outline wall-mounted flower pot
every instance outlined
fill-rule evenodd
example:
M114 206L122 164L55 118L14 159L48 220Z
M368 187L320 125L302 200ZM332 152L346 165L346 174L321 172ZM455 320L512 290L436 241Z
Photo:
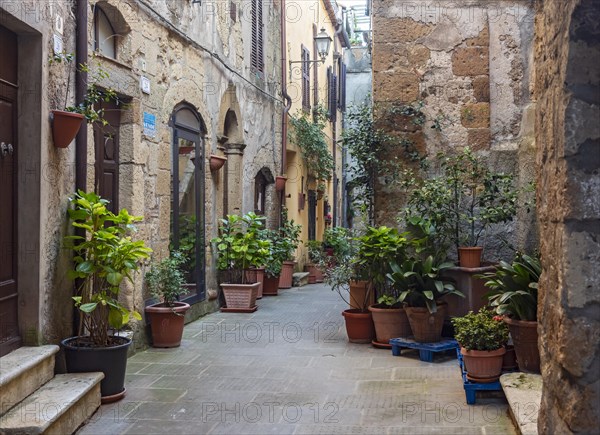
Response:
M56 148L66 148L73 140L77 134L85 118L82 114L55 110L51 112L53 113L52 127L53 131L53 141Z
M277 191L282 191L284 190L287 179L287 177L283 176L276 176L275 183L275 187Z
M459 263L460 267L469 268L477 268L481 266L481 259L483 248L481 247L458 247L459 255Z
M214 155L211 154L210 157L209 161L211 173L219 170L224 165L227 160L227 158L222 156Z

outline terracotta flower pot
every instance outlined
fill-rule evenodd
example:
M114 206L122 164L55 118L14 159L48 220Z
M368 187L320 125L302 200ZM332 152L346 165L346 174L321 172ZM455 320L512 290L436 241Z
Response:
M442 303L443 304L438 304L436 313L431 314L426 307L406 307L405 309L414 337L415 341L424 343L441 341L442 337L442 330L447 308L446 304Z
M250 309L256 307L256 300L258 291L259 283L247 284L231 284L223 283L221 287L223 291L226 305L228 309Z
M376 333L376 339L378 343L384 344L388 344L391 338L407 337L411 335L411 330L405 310L402 308L394 308L384 307L381 305L373 305L369 307L369 311L371 312Z
M540 373L540 357L538 345L537 321L529 321L515 320L504 316L504 320L509 326L510 334L512 338L515 350L517 362L520 371L527 372Z
M283 261L279 282L279 289L287 289L292 287L293 279L294 261Z
M257 299L263 298L263 287L264 283L265 267L262 268L255 268L247 269L245 272L246 281L249 283L259 283L259 286L257 294Z
M287 177L283 176L276 176L275 185L276 190L278 191L282 191L284 190L287 179Z
M481 266L481 259L483 248L481 247L458 247L459 255L459 263L460 267L469 268L477 268Z
M309 282L308 280L309 284L320 283L322 283L324 279L323 274L320 268L317 266L313 264L310 263L305 265L305 271L309 273L309 278L308 276Z
M265 274L264 278L263 287L263 296L277 296L278 294L279 282L280 278L279 276L271 277Z
M506 352L503 357L503 361L502 368L503 371L508 371L517 369L516 353L513 345L505 345Z
M184 327L184 315L190 308L189 304L181 302L175 302L173 307L169 307L162 303L149 306L145 308L145 312L150 315L152 338L153 346L159 348L170 348L180 346Z
M345 311L341 314L344 315L347 334L350 342L355 343L371 343L375 334L371 312L361 312L360 310L350 309Z
M228 158L220 156L211 154L209 159L209 163L211 172L214 172L220 169L224 165Z
M53 113L52 129L54 146L58 148L66 148L73 140L77 134L85 118L82 114L55 110L51 112Z
M467 350L461 347L461 351L467 372L467 378L473 381L487 383L497 381L502 371L503 355L507 352L504 347L491 351Z
M374 293L371 291L367 296L369 281L349 281L349 295L350 299L349 301L351 309L362 309L374 304Z

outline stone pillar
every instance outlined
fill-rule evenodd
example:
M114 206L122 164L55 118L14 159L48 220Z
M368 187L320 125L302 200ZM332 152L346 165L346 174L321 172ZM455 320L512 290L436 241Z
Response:
M600 253L600 126L600 73L597 66L600 62L600 13L595 2L584 0L545 0L537 4L535 55L537 104L536 130L538 181L537 197L540 229L540 244L543 272L540 280L538 312L543 393L538 425L540 434L597 433L600 423L600 379Z
M224 207L227 214L242 214L242 208L243 171L243 156L246 145L242 143L224 143L225 155L228 159L225 167L226 173L226 181Z

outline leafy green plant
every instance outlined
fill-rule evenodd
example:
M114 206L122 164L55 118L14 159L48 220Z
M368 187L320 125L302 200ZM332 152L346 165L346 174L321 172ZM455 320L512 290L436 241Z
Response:
M307 112L300 110L295 117L290 117L290 122L292 127L289 132L289 140L300 148L303 158L306 163L309 175L313 175L317 180L325 180L331 177L334 167L334 163L332 155L330 151L324 131L326 125L327 111L322 105L318 105L314 110L312 119Z
M141 217L130 215L125 208L116 215L107 209L108 201L93 193L86 193L80 190L70 198L71 207L68 212L72 227L84 230L86 235L72 235L65 238L66 246L75 252L74 261L75 267L67 273L70 278L79 280L78 295L73 298L76 307L80 312L79 337L89 333L89 338L84 339L94 346L107 346L111 344L109 328L120 329L129 322L131 317L141 321L140 314L123 306L118 300L121 282L125 279L133 282L133 273L138 270L142 261L148 258L152 250L144 245L143 241L134 241L130 235L135 229L134 223L141 221Z
M473 350L482 351L491 351L499 349L507 343L509 332L508 325L491 311L483 307L478 313L469 312L468 314L462 317L457 317L452 319L455 331L455 337L462 347L469 351Z
M324 248L330 248L333 252L333 256L336 262L343 262L348 260L352 256L353 252L352 240L350 232L347 228L341 227L326 228L323 237L323 244Z
M306 244L308 252L308 256L310 263L317 265L321 265L325 263L326 259L323 249L323 244L321 241L313 240L308 240Z
M435 313L437 310L437 300L448 294L454 294L458 296L465 297L462 293L454 287L451 283L440 278L440 274L446 269L454 266L453 263L446 263L436 264L433 256L429 256L423 260L412 256L399 264L391 263L392 273L388 274L388 277L391 281L393 288L399 293L398 301L413 307L427 307L430 313Z
M537 321L538 283L541 272L541 265L539 257L518 253L511 264L501 261L494 272L489 272L478 276L486 280L485 285L492 290L486 295L491 305L499 315L508 315L517 320Z
M302 228L300 224L296 224L293 220L289 220L287 210L285 207L282 211L282 224L279 230L279 234L277 238L277 243L282 252L286 254L283 261L293 261L295 253L299 245L300 241L299 236Z
M217 263L218 269L226 272L228 283L246 283L245 270L251 267L261 267L269 260L271 244L269 240L261 240L260 236L265 218L250 212L242 216L234 215L227 215L226 219L222 219L219 231L221 236L212 239L211 243L215 243L218 254Z
M145 274L145 278L148 288L153 296L159 298L168 307L173 307L175 302L179 300L180 295L184 292L185 277L181 268L187 261L186 257L178 251L173 251L170 256L152 265L149 271Z
M391 295L384 294L377 299L377 303L382 306L384 306L390 308L394 308L401 305L401 304L398 300L398 298Z
M173 243L170 243L169 248L171 255L176 252L181 253L185 260L180 266L185 273L188 282L194 282L193 274L196 266L196 219L195 215L179 215L179 246L177 250L175 250Z

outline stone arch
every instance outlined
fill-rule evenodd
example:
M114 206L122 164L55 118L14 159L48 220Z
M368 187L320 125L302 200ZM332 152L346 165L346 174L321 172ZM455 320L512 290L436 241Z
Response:
M97 19L100 14L106 17L114 34L115 59L127 64L131 64L131 47L130 36L131 28L124 15L120 9L121 5L118 6L110 3L109 0L101 0L92 5L92 9L91 41L96 41L98 34L97 23ZM94 50L98 52L98 46L94 42Z
M236 88L231 82L222 97L219 114L219 130L220 142L241 143L243 142L243 132L241 112L237 98Z

